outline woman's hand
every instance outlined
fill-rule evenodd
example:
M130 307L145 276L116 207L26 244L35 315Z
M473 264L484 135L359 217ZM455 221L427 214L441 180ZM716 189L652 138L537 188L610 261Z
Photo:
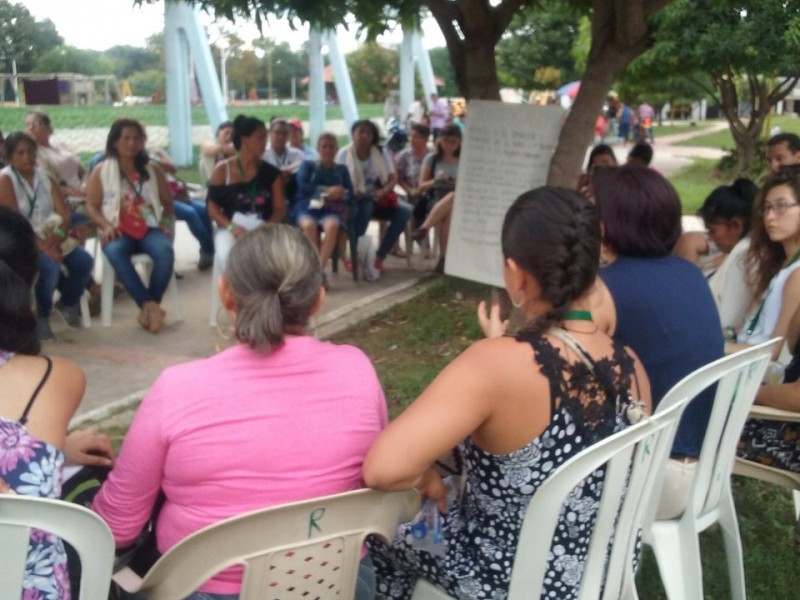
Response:
M447 513L447 489L441 476L435 468L431 467L425 473L422 477L420 483L416 486L423 499L427 498L436 503L440 512Z
M102 245L105 245L111 241L117 238L120 234L118 230L109 224L102 228L102 234L100 239Z
M114 451L110 440L107 435L100 433L93 427L72 432L66 436L64 450L67 464L74 465L82 465L113 466Z
M53 233L49 233L46 238L37 240L40 251L49 257L53 261L58 263L62 262L63 258L60 246L61 239Z
M500 306L498 301L492 302L491 309L487 311L486 301L481 301L478 307L477 315L480 326L485 337L489 338L496 337L500 337L504 335L509 325L509 320L500 320Z
M326 188L326 193L329 200L338 202L344 200L346 191L344 187L340 185L334 185Z

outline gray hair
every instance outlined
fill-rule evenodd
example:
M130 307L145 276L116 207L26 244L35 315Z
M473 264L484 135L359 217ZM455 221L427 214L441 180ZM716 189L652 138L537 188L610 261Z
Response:
M298 229L284 224L265 224L246 234L238 240L231 251L225 273L235 302L237 315L235 329L237 339L259 352L267 353L283 344L285 334L304 334L313 307L317 301L322 283L322 271L316 250Z

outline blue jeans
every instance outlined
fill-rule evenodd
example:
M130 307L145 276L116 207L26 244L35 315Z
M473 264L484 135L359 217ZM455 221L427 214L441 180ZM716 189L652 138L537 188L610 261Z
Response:
M376 253L377 258L384 259L389 253L403 232L412 214L412 206L405 202L399 200L397 208L388 208L376 206L374 201L365 198L356 202L355 226L357 238L365 235L370 219L374 218L389 221L389 225Z
M121 235L104 246L103 251L111 264L118 278L140 308L146 301L154 301L160 303L172 277L174 262L174 252L172 242L168 236L160 229L150 228L144 238L140 240L135 240L125 235ZM135 269L131 261L132 256L139 253L146 253L152 260L153 264L148 288L145 286Z
M190 200L187 202L176 200L174 203L176 220L181 220L186 222L191 233L198 241L200 245L200 250L203 254L214 255L214 245L211 222L207 212L205 203L197 200Z
M93 259L82 247L77 247L63 258L63 264L68 271L59 289L61 296L60 303L68 307L77 305L92 275ZM39 276L34 289L36 300L38 317L47 318L52 310L53 296L62 273L61 268L62 264L54 261L42 252L39 252Z
M387 208L376 206L373 212L373 218L381 220L389 220L389 225L376 253L376 257L383 260L389 253L402 234L408 221L411 217L413 209L410 205L402 201L398 201L398 206L394 208Z

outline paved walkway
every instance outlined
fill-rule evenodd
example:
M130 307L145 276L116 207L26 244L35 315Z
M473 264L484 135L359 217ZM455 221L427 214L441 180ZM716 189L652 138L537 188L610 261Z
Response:
M124 407L134 405L166 366L209 355L232 344L208 325L212 282L210 271L202 273L197 270L198 245L183 223L178 223L176 235L176 270L184 276L179 282L183 321L175 322L169 317L176 312L169 304L169 293L165 299L165 308L168 312L167 328L156 336L142 330L136 322L137 308L126 294L115 300L111 327L105 329L96 318L89 330L69 330L55 313L52 320L57 340L45 343L44 352L74 359L87 373L87 390L78 414L78 421L85 419L107 421L109 415L121 411L128 419L131 412ZM422 261L415 255L413 267L409 267L405 259L389 257L385 274L377 283L353 282L351 276L342 269L338 275L329 274L331 289L324 307L311 327L317 336L326 337L368 316L413 296L432 280L432 260ZM692 163L692 158L698 156L713 158L722 154L716 150L676 146L675 142L725 127L724 123L711 127L656 139L654 166L669 176ZM631 145L616 144L614 149L622 163ZM373 224L370 234L377 237L377 226ZM149 128L150 136L159 128ZM697 223L686 223L693 229Z

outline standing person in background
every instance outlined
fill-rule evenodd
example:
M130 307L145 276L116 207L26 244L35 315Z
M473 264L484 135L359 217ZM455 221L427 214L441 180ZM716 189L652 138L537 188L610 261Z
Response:
M623 102L619 111L619 119L618 134L624 144L626 144L630 136L632 124L632 111L630 106L627 102Z
M215 238L215 258L217 272L224 273L228 256L236 240L249 230L264 222L278 223L283 221L286 210L283 193L284 188L280 172L277 168L261 159L265 150L267 134L264 122L256 118L238 115L233 123L233 142L238 154L217 164L209 181L207 203L209 215L218 227Z
M91 219L100 232L103 251L117 276L140 309L138 321L141 326L152 333L158 333L164 326L165 312L159 305L173 275L174 253L172 238L174 234L174 207L164 174L160 167L151 163L145 148L146 133L143 126L137 121L130 119L118 119L111 125L106 144L106 157L91 173L87 187L87 208ZM138 253L145 253L151 258L153 266L149 283L145 286L132 264L132 256Z
M766 158L771 172L775 173L782 167L800 164L800 136L792 133L780 133L773 136L767 141Z
M289 128L289 147L293 149L298 150L303 154L305 160L319 160L319 152L309 145L305 144L303 126L302 121L297 118L292 118L287 121Z
M425 118L427 111L424 95L421 95L412 102L408 110L407 123L408 128L414 124L422 124Z
M201 165L201 173L203 176L203 184L206 186L216 164L228 158L235 156L236 150L232 142L233 125L233 121L224 121L218 126L214 140L208 140L200 143Z
M646 102L642 102L637 109L637 116L639 127L637 138L637 141L645 142L649 139L650 143L654 145L654 126L655 112L652 106Z
M55 307L70 327L79 329L82 325L79 307L80 299L91 277L93 259L74 239L66 237L72 220L59 186L46 172L37 167L37 147L35 141L24 132L16 132L9 135L5 142L9 165L0 171L0 205L19 212L28 220L36 233L39 250L37 261L39 276L34 287L37 309L37 330L39 339L48 340L54 338L49 321L53 305L53 296L62 277L62 265L67 272L59 289L61 297ZM6 292L0 287L0 295Z
M437 93L432 93L430 96L430 126L432 130L434 142L446 124L450 114L448 103L443 99L438 97Z

